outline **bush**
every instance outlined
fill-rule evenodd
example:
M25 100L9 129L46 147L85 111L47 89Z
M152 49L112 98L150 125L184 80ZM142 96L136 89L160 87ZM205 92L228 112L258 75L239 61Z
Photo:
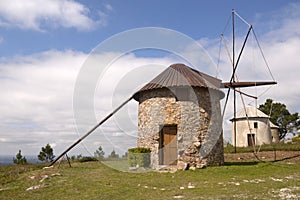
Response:
M128 156L129 166L132 167L138 166L141 167L149 167L150 165L150 152L151 152L150 148L146 148L139 147L135 148L128 149Z
M85 162L98 161L97 158L88 156L84 156L80 158L77 160L80 162Z

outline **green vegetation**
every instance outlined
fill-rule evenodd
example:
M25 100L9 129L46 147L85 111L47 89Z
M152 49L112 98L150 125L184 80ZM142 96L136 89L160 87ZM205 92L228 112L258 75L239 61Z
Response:
M258 151L258 150L262 152L263 151L275 151L273 150L280 151L300 151L300 142L295 142L286 144L282 142L275 144L266 144L259 146L255 146L255 150ZM236 152L239 153L243 153L252 152L254 151L254 147L236 147ZM235 153L235 149L233 145L229 144L227 144L227 145L224 149L224 153Z
M24 158L21 153L21 150L18 150L20 151L16 154L16 158L13 159L13 162L18 165L21 164L27 164L27 161L24 155Z
M280 199L287 197L291 199L300 199L300 144L280 144L275 145L278 151L283 150L279 154L286 153L287 157L281 157L274 162L260 162L256 159L251 159L246 156L250 153L230 154L225 154L225 166L215 167L192 171L162 172L155 172L143 169L135 172L146 172L144 173L132 173L128 172L129 165L127 159L106 159L102 162L96 161L94 157L85 157L80 155L71 162L72 168L65 161L51 168L44 168L46 163L31 165L33 164L2 166L0 168L0 199L92 199L172 199L176 198L191 199ZM150 152L146 149L135 149L130 149L128 154L136 152ZM261 150L268 150L273 145L262 145ZM247 151L252 152L252 149L244 148L238 148L238 151ZM232 146L228 145L224 150L228 152ZM79 162L85 159L92 162ZM263 156L267 156L267 152L263 152ZM283 151L292 149L296 151ZM268 153L272 156L272 151Z
M38 156L38 159L41 161L50 162L48 161L52 162L55 156L54 155L52 147L48 144L44 147L43 146Z
M111 154L107 157L110 159L118 159L119 158L119 154L116 153L115 150L112 150Z
M105 153L100 145L99 147L94 153L94 157L98 159L99 160L103 160L104 158Z
M149 167L150 163L150 148L145 148L137 147L139 148L134 148L128 149L128 159L129 165L130 167L134 167L138 165L140 167Z
M80 162L85 162L98 161L98 159L94 157L86 156L84 156L79 159L77 160Z
M267 99L265 103L259 106L259 110L270 116L270 120L271 122L279 127L279 138L280 140L286 137L287 133L292 133L295 135L300 127L300 123L299 116L297 112L292 114L287 109L285 104L279 103L274 103L272 99Z
M12 175L11 172L18 170L14 167L1 167L0 199L172 199L182 197L188 199L280 199L281 195L289 195L296 199L300 197L300 176L299 165L294 164L262 163L247 163L242 165L239 163L233 163L220 167L210 167L205 169L193 171L180 171L173 173L160 173L156 172L140 173L127 173L114 170L98 162L88 162L84 163L74 162L71 167L64 165L48 169L42 169L32 165L28 165L21 171Z

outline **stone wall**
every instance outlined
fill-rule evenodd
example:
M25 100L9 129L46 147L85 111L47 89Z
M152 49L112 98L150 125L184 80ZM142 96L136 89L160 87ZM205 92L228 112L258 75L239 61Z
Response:
M177 125L177 147L178 153L177 168L184 168L189 167L190 169L201 168L211 165L223 165L224 163L222 124L220 113L220 95L219 91L211 90L210 91L206 88L196 88L189 88L189 100L178 100L176 97L176 90L173 88L169 89L165 88L146 91L140 94L139 103L138 132L138 147L147 147L151 149L151 164L154 169L159 168L159 145L160 129L164 125Z

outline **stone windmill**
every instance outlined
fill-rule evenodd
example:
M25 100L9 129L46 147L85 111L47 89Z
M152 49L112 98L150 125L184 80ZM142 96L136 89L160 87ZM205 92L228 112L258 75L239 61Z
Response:
M224 161L223 150L222 119L221 118L220 99L224 98L224 93L220 90L221 80L215 78L195 70L183 64L173 64L155 78L134 94L134 99L139 102L138 123L138 147L145 147L151 149L151 166L156 169L170 164L176 168L186 168L190 167L201 168L208 165L223 165Z

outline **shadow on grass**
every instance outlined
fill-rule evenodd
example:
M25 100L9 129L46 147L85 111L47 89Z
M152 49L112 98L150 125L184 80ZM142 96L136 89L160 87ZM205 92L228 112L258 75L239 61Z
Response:
M225 162L224 165L227 166L247 166L256 165L260 162L254 161L252 162Z
M300 157L300 154L293 156L280 159L276 159L276 160L270 162L275 162L273 163L283 161L295 158Z

